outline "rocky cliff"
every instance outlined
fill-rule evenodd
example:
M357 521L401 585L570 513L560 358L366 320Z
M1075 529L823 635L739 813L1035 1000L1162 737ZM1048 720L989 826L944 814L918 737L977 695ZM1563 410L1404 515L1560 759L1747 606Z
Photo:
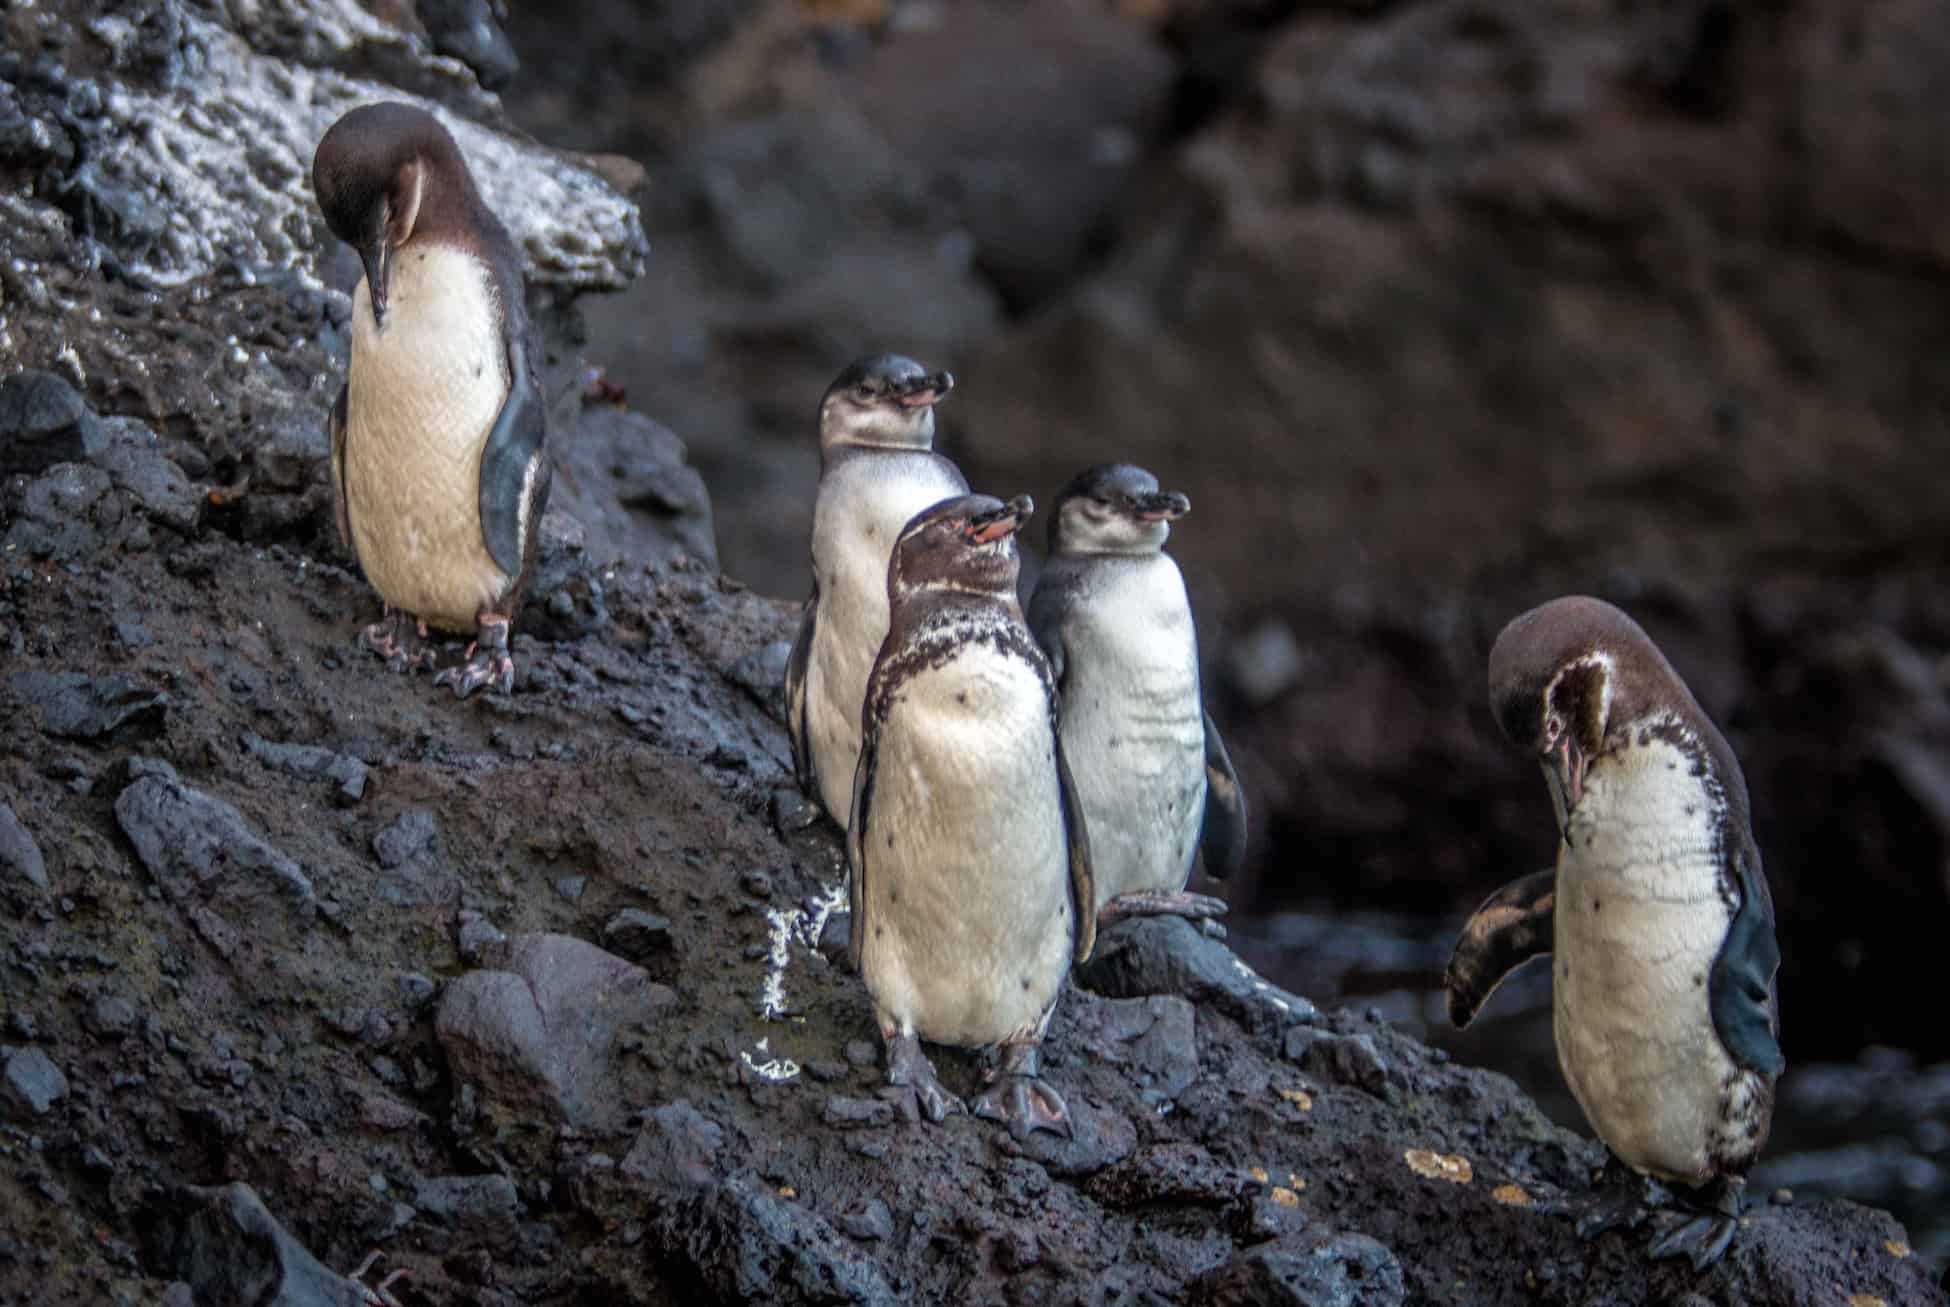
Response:
M644 258L637 212L586 161L521 141L445 30L324 0L11 8L0 79L0 334L11 368L0 389L0 1147L0 1291L23 1303L358 1303L347 1273L374 1251L406 1304L785 1302L1926 1304L1943 1300L1889 1216L1837 1201L1762 1201L1726 1264L1705 1276L1642 1262L1626 1237L1579 1244L1565 1212L1600 1158L1496 1075L1456 1065L1361 1011L1325 1012L1254 977L1219 941L1160 922L1111 933L1059 1012L1046 1061L1083 1128L1022 1143L964 1116L930 1128L879 1095L869 1008L830 946L840 850L824 828L783 834L771 811L789 772L773 696L794 606L752 594L716 568L709 505L676 437L585 379L575 293L627 283ZM457 703L356 653L351 637L377 606L331 542L319 432L343 362L349 269L304 199L309 142L348 103L408 93L445 114L529 256L538 319L548 330L558 478L545 567L514 647L523 670L514 696ZM949 1083L966 1088L978 1063L943 1054Z

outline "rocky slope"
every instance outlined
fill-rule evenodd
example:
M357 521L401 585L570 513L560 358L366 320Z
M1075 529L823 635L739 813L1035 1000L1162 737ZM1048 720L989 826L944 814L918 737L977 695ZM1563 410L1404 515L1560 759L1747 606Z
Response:
M703 489L675 437L584 383L571 292L627 281L643 252L634 210L584 165L508 136L495 104L421 25L392 26L326 0L12 10L0 75L0 335L17 370L0 383L0 625L0 1295L31 1303L356 1303L343 1274L378 1249L404 1303L1003 1302L1924 1303L1943 1300L1890 1217L1842 1202L1762 1203L1726 1264L1705 1276L1641 1263L1627 1238L1579 1244L1561 1204L1584 1191L1596 1150L1546 1121L1506 1078L1457 1065L1360 1012L1323 1012L1254 978L1220 942L1154 922L1110 936L1059 1012L1047 1063L1082 1119L1077 1139L1017 1142L967 1117L929 1128L878 1095L870 1016L858 983L829 959L839 848L824 828L783 835L771 812L788 772L773 692L794 612L718 574ZM546 567L516 641L517 693L464 703L385 673L351 644L377 606L330 541L318 433L343 355L346 270L303 201L306 141L345 104L405 88L446 107L504 211L535 208L520 229L551 349L558 479ZM942 1055L951 1084L972 1083L975 1060Z

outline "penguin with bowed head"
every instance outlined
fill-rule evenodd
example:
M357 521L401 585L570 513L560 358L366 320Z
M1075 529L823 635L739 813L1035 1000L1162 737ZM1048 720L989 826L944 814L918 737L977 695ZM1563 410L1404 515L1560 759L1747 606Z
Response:
M397 671L436 664L427 628L473 635L464 660L434 676L463 697L484 686L512 689L511 628L534 563L538 528L550 487L543 397L533 371L519 250L483 201L454 138L430 113L405 103L383 102L349 110L323 136L313 161L314 191L330 230L356 250L365 269L354 295L348 379L329 415L331 467L339 534L386 607L382 620L364 629L360 641Z
M1653 1257L1685 1256L1700 1270L1722 1257L1736 1233L1744 1177L1768 1137L1776 1081L1783 1068L1774 982L1779 959L1771 897L1751 829L1745 780L1731 749L1651 639L1627 614L1597 599L1567 596L1522 614L1500 633L1488 661L1492 709L1504 735L1540 761L1561 834L1556 867L1516 881L1490 897L1465 924L1445 978L1451 1019L1466 1027L1507 973L1544 952L1553 955L1553 1029L1562 1072L1598 1138L1631 1172L1699 1190L1698 1213L1673 1225L1648 1245ZM1624 1190L1591 1203L1577 1227L1587 1237L1646 1216L1638 1196Z

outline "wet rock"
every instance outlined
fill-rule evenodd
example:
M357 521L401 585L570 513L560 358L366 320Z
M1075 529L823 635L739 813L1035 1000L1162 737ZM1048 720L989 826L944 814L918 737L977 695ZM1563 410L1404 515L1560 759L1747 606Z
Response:
M501 1241L512 1236L521 1214L521 1202L514 1182L504 1174L474 1176L446 1176L421 1181L415 1188L412 1203L429 1220L489 1241Z
M138 1015L135 1005L128 999L118 996L106 996L95 1000L83 1021L88 1030L103 1040L118 1041L126 1037L135 1027Z
M360 1307L366 1300L359 1287L328 1269L286 1231L247 1184L236 1182L217 1188L181 1187L150 1204L141 1219L145 1259L158 1273L184 1282L198 1303L250 1303L270 1307Z
M109 475L114 486L130 495L149 517L183 535L192 532L198 521L204 500L180 466L159 451L153 430L138 420L113 417L101 422L102 444L91 460Z
M882 1098L865 1099L836 1096L828 1098L822 1110L822 1119L828 1124L839 1128L878 1127L893 1124L898 1112L893 1102Z
M95 507L113 488L109 475L96 467L61 462L26 484L19 497L19 506L4 541L8 553L66 563L98 552L102 538L95 525Z
M50 885L42 852L32 835L19 821L10 806L0 802L0 885L9 880L22 881L45 893Z
M625 1107L613 1083L612 1047L622 1027L646 1020L676 999L674 993L631 964L576 938L534 933L511 939L504 970L471 972L447 984L436 1016L436 1032L457 1078L475 1082L492 1101L544 1111L581 1128L613 1120Z
M1104 1001L1079 1006L1075 1016L1081 1038L1094 1060L1124 1068L1148 1102L1164 1102L1176 1098L1197 1076L1198 1062L1194 1028L1195 1009L1188 1000L1174 995L1153 995L1147 997Z
M587 532L579 520L558 506L562 495L552 490L551 505L539 526L536 561L520 624L523 631L541 640L560 641L578 639L605 629L610 621L602 572L609 560L592 557L587 546Z
M556 408L550 442L560 470L551 492L551 506L576 520L586 534L586 550L599 565L626 558L633 565L666 564L681 554L716 570L718 557L709 495L700 474L688 464L686 446L672 431L642 414L605 404L587 405L574 399Z
M507 35L498 24L486 0L417 0L417 13L437 53L457 59L473 69L482 87L492 92L507 84L519 70L520 62Z
M275 938L264 929L270 921L282 920L300 929L308 928L318 911L312 884L298 864L254 832L234 806L182 783L168 766L152 759L130 767L134 779L119 793L114 806L117 823L154 881L216 950L228 959L269 945Z
M839 1228L853 1238L869 1242L886 1240L893 1236L894 1230L892 1215L887 1203L878 1198L870 1198L843 1213L839 1220Z
M1222 943L1203 934L1187 920L1176 917L1132 918L1099 935L1093 957L1076 972L1080 983L1103 995L1120 998L1172 993L1201 1004L1210 1003L1256 1033L1275 1034L1316 1015L1312 1002L1281 990L1260 978Z
M31 1116L43 1116L68 1094L68 1081L57 1065L40 1049L31 1047L19 1049L0 1047L0 1078L17 1110L24 1107Z
M752 696L756 703L782 724L784 720L783 689L786 669L790 659L791 640L781 640L768 643L739 658L725 671L728 677Z
M1305 1028L1297 1028L1287 1033L1284 1046L1285 1056L1321 1078L1377 1094L1384 1088L1388 1077L1388 1067L1373 1038L1365 1034L1352 1035L1336 1034Z
M268 741L253 733L246 733L240 738L248 753L267 766L291 775L327 779L333 783L335 800L342 804L353 804L363 797L368 775L367 765L361 760L317 746Z
M0 379L0 478L21 475L36 476L58 464L79 464L85 462L89 450L99 439L99 421L82 398L64 378L47 371L22 370Z
M37 712L43 733L69 739L96 740L105 738L126 727L152 728L160 725L171 698L165 691L152 689L122 675L93 677L80 673L33 672L17 673L10 682L15 695Z
M1149 1145L1123 1161L1091 1177L1085 1187L1092 1196L1113 1207L1132 1208L1157 1204L1226 1204L1253 1190L1257 1182L1235 1167L1222 1164L1195 1143Z
M437 856L439 849L439 835L434 816L428 809L414 809L404 813L376 833L371 839L371 848L381 867L390 870L399 868L411 861Z
M619 1167L620 1174L636 1183L661 1185L673 1182L687 1188L704 1188L717 1179L716 1161L723 1144L723 1128L704 1116L688 1101L680 1100L652 1109Z
M1406 1299L1402 1269L1389 1249L1367 1235L1322 1233L1266 1244L1198 1277L1191 1284L1186 1301L1196 1307L1399 1307Z
M660 1238L673 1247L713 1250L695 1260L695 1270L708 1293L723 1301L765 1301L791 1307L841 1302L871 1307L892 1307L906 1299L894 1293L878 1267L849 1244L824 1218L803 1203L781 1198L751 1178L738 1175L713 1185L690 1201L671 1205L656 1218Z
M603 944L612 951L634 961L641 961L655 954L666 953L672 948L671 924L667 918L638 909L624 909L610 918L603 928Z

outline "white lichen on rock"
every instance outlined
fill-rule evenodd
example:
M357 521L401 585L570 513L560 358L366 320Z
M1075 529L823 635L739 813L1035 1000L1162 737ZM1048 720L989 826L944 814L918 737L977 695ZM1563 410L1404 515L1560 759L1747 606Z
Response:
M454 134L488 202L525 253L531 281L570 290L620 289L641 273L647 247L637 207L594 173L563 155L475 124L435 103L387 86L260 51L237 32L186 12L182 34L200 72L160 91L104 82L102 112L112 127L109 142L91 161L107 181L156 211L163 230L146 248L127 251L127 266L159 284L175 285L230 262L309 272L333 240L317 210L309 181L315 145L335 119L358 104L392 98L428 108ZM306 0L303 15L284 14L324 49L299 55L330 56L341 45L406 37L385 27L344 0ZM413 53L424 64L434 56Z

